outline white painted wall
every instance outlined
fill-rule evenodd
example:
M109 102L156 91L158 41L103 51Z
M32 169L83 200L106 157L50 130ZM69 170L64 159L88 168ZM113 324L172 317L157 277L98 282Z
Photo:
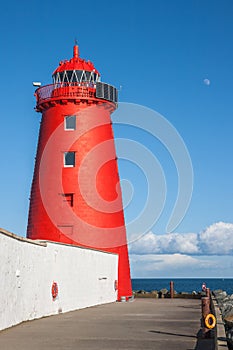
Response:
M37 244L30 240L16 236L0 229L0 330L17 324L24 321L87 307L104 303L114 302L117 298L117 293L114 288L114 282L117 278L118 262L118 256L114 254L105 253L89 249L85 249L77 247L49 242ZM53 281L57 282L59 291L57 299L53 302L51 291Z

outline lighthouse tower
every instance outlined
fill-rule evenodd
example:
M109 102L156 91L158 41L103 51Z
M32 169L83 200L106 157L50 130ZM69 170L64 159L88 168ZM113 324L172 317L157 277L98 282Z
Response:
M31 191L27 237L33 239L49 240L97 249L118 254L119 259L118 268L118 280L115 286L118 290L118 299L130 297L132 293L129 262L122 199L112 125L110 114L117 108L117 92L116 88L108 84L101 82L99 73L91 62L80 58L78 46L76 44L73 49L73 57L69 60L61 61L53 74L53 84L40 87L35 91L36 101L36 110L42 114L38 145Z

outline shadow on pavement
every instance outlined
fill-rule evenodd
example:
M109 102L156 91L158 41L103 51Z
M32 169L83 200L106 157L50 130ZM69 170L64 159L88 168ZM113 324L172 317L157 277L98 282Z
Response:
M200 329L197 334L197 342L195 347L194 350L215 350L216 348L216 346L215 337L211 335L209 338L203 338L203 336L202 329Z
M192 335L182 334L178 333L174 333L161 331L150 330L149 332L158 334L162 334L176 336L185 337L192 338L196 338L196 336Z
M200 329L195 337L195 335L184 334L168 332L152 330L149 331L150 333L163 334L167 335L183 337L192 338L196 338L197 340L196 344L194 349L188 349L191 350L214 350L216 349L215 344L215 338L213 337L207 338L203 338L203 334L201 329Z

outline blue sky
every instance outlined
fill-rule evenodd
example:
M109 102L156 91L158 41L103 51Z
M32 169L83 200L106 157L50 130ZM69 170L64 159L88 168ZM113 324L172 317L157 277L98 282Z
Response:
M120 89L119 97L121 102L138 104L159 112L172 124L182 137L191 157L194 175L193 195L189 208L181 223L174 231L175 236L167 236L173 243L166 246L160 236L166 234L166 226L176 199L178 178L174 163L169 153L159 141L152 139L147 133L122 125L114 125L115 136L137 140L154 153L162 166L167 184L167 195L164 209L158 221L138 243L130 245L132 276L137 277L220 277L232 277L233 221L233 164L232 160L233 140L232 136L233 124L233 71L232 67L233 57L233 4L231 0L215 1L158 0L152 1L118 1L111 4L107 1L78 2L71 0L67 5L60 1L28 1L22 0L2 3L1 30L1 64L2 68L0 162L1 160L0 185L1 201L0 226L20 235L25 235L30 191L37 142L40 117L34 110L35 105L32 82L39 80L45 85L51 83L51 75L61 59L71 58L74 38L78 40L81 56L92 61L102 75L102 80L114 85ZM122 178L129 178L134 185L135 196L125 212L127 222L131 220L135 212L139 211L145 198L145 180L134 164L119 159L120 174ZM214 243L211 249L206 249L206 236ZM204 79L209 79L210 85L204 83ZM230 249L224 250L225 244Z

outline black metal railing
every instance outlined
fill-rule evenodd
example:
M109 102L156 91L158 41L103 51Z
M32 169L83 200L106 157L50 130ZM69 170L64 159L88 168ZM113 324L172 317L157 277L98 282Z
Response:
M117 92L116 88L108 84L100 82L95 83L89 82L64 82L62 83L58 83L46 85L37 89L35 95L37 100L37 104L42 103L50 99L63 98L94 98L103 99L112 102L116 104L118 99Z

